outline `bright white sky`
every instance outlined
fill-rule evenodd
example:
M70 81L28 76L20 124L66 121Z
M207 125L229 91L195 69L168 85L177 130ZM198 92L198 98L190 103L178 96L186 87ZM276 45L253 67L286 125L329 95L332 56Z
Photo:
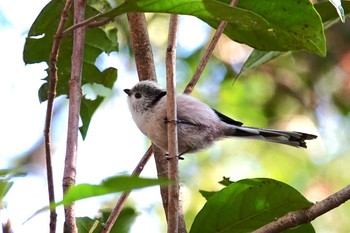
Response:
M0 115L0 169L8 168L13 158L29 150L42 136L45 115L46 103L39 104L37 92L42 83L41 79L45 77L46 64L29 65L25 66L22 59L22 52L26 34L38 14L48 1L44 0L36 1L20 1L21 7L10 1L1 0L0 5L0 52L0 57L2 82L0 86L0 97L3 111ZM79 150L77 183L98 183L103 179L112 175L130 173L133 169L146 148L145 139L131 120L126 104L126 100L122 89L131 87L137 80L135 71L126 70L127 64L115 54L106 59L105 63L106 67L113 66L117 67L119 75L117 88L113 89L114 97L101 108L93 117L86 140L79 143ZM43 173L16 179L14 185L6 198L8 210L15 232L38 232L38 225L42 232L48 232L48 213L38 215L26 223L21 224L36 211L46 205L48 201L45 174L43 170ZM140 214L131 232L143 232L144 226L148 225L148 232L160 233L159 221L147 213L152 209L154 204L159 203L159 187L154 187L135 192L130 196L137 204ZM65 151L66 117L67 113L63 112L55 122L60 124L53 128L55 151L53 161L57 201L61 198L61 184ZM205 39L207 29L197 20L187 16L181 20L181 34L178 41L183 49L192 49L201 45ZM94 216L100 206L96 199L89 199L77 203L77 216ZM152 161L142 174L146 177L156 177L155 169ZM59 213L58 232L61 232L63 218L61 207ZM196 37L195 41L185 40ZM198 37L203 34L203 38Z

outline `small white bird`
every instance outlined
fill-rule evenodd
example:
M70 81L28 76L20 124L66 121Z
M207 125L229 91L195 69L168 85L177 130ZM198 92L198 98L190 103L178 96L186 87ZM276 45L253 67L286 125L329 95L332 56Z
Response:
M257 139L299 147L306 148L305 140L317 139L316 135L293 131L287 131L268 129L263 129L243 126L243 123L234 120L213 109L204 103L187 94L176 94L177 114L178 146L179 156L188 153L196 152L209 146L217 140L229 137L237 137L249 139ZM168 151L167 134L167 99L166 90L153 81L141 81L135 85L132 89L125 89L124 91L128 96L128 103L132 117L139 129L157 146L166 152Z

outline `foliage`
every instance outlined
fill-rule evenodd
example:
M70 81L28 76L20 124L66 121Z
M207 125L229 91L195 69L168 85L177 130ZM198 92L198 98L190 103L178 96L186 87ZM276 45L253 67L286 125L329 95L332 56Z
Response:
M292 0L268 2L259 0L249 1L239 1L237 8L232 8L225 2L206 0L201 1L195 0L170 1L156 0L150 0L136 1L127 1L118 7L99 17L113 17L118 16L126 12L151 12L181 14L195 16L206 22L212 27L217 28L221 21L227 21L228 24L225 30L225 34L235 41L249 45L254 48L262 50L287 51L305 49L320 55L325 55L325 39L321 22L319 16L309 1L305 0L296 2ZM285 16L294 13L295 10L299 13L293 16L293 21L287 20Z
M85 40L84 64L83 69L83 84L93 83L102 85L107 88L111 89L116 81L117 75L117 70L111 67L101 72L95 63L96 59L103 53L109 53L118 49L117 34L116 27L106 26L92 28L87 30ZM29 64L44 62L49 63L50 54L54 36L57 28L63 6L65 1L61 0L53 0L42 10L29 31L24 48L23 55L24 63ZM60 50L60 54L57 61L58 75L57 96L64 95L69 95L69 84L71 65L71 59L73 40L72 34L64 35ZM92 116L102 102L105 96L99 97L93 100L89 100L84 96L82 100L82 106L80 114L82 119L83 125L79 128L84 139L86 136L88 127ZM47 96L49 81L47 76L46 81L39 90L39 98L40 102L47 100ZM86 16L89 17L96 15L100 12L88 4L86 11ZM71 9L69 18L65 28L73 25L72 9Z
M231 183L220 191L205 195L207 202L195 218L190 233L203 232L201 233L212 232L251 232L259 227L264 225L289 212L309 207L312 205L305 197L292 187L284 183L272 179L262 178L257 178L253 179L246 179ZM287 232L314 232L313 228L310 223L291 230Z

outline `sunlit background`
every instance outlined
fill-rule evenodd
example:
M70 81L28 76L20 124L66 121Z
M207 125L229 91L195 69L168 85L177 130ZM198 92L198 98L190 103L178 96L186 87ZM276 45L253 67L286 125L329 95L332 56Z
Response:
M317 134L319 139L309 142L306 150L257 141L223 140L207 150L187 157L180 164L182 199L188 229L205 200L198 191L203 190L213 191L222 188L218 183L224 176L235 180L257 177L268 177L285 182L296 188L311 201L319 201L348 184L350 179L348 175L350 130L349 118L350 104L350 28L347 24L334 26L327 33L329 54L326 59L302 52L287 55L247 73L234 82L233 77L249 54L250 48L232 42L223 35L193 95L224 113L251 126L295 130ZM1 79L0 94L2 109L0 116L0 169L22 166L28 171L28 175L14 179L14 184L5 199L7 212L15 232L48 232L49 213L40 214L25 222L33 214L48 203L42 135L46 108L46 101L40 105L37 92L45 77L46 64L24 65L22 55L26 34L38 14L48 1L21 1L21 7L10 1L0 1L0 75ZM98 63L101 69L112 66L118 68L118 79L115 86L102 106L94 115L85 141L80 140L77 171L77 183L98 183L104 178L119 174L130 174L149 145L149 141L141 134L134 124L127 109L124 88L129 88L138 81L126 31L120 30L118 35L120 40L120 52L100 56ZM192 17L180 17L177 70L178 92L182 91L193 73L207 43L213 32L207 25ZM133 192L129 199L129 205L135 207L139 214L132 228L132 232L143 232L146 225L148 232L164 232L164 218L158 186ZM56 100L53 131L54 149L53 162L55 182L56 200L62 199L62 182L67 120L67 100L61 97ZM168 16L148 14L149 32L153 46L159 82L164 86L165 68L164 61L168 22ZM313 224L317 232L350 232L348 217L350 213L350 204L345 204L315 220ZM95 217L101 207L113 207L117 194L76 202L76 215ZM155 165L152 159L141 174L145 177L156 177ZM58 208L58 232L62 232L63 210ZM94 99L94 94L85 86L83 92ZM127 24L123 17L117 20L123 29Z

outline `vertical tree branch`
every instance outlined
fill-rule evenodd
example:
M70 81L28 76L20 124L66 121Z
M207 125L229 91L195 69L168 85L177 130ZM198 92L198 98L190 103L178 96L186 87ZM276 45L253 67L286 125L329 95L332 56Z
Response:
M168 123L167 128L168 136L168 151L170 160L168 161L169 179L175 181L174 184L169 186L168 203L168 233L178 232L179 201L179 182L178 157L177 159L178 153L177 126L176 122L177 120L177 113L175 88L176 76L175 78L176 68L176 47L177 35L178 15L170 15L170 21L168 39L168 44L166 54L166 68L167 90L167 115Z
M146 22L145 17L143 13L128 13L128 18L131 35L132 45L139 78L139 80L157 80L154 63L152 49L148 34ZM168 177L168 169L167 162L165 159L164 151L158 148L154 145L152 145L154 154L158 177ZM163 205L167 219L168 210L168 189L161 187L160 190Z
M47 177L48 188L49 200L50 204L55 202L54 190L53 173L51 157L52 157L51 150L51 129L53 110L54 100L56 95L57 79L57 63L60 45L62 37L62 33L64 26L69 14L69 10L73 0L67 0L61 14L60 23L59 21L58 27L54 36L53 41L52 49L50 54L49 67L49 85L46 115L44 132L45 144L46 163ZM50 209L50 233L56 232L57 213L55 208Z
M132 42L131 42L135 58L135 61L139 78L139 80L157 80L156 75L151 44L150 43L147 28L145 17L143 13L131 13L127 15L128 18ZM158 148L154 146L150 147L138 164L133 173L133 175L139 175L148 161L151 153L153 147L158 174L162 174L167 173L167 168L165 159L162 160L162 156L164 159L164 152L163 152ZM131 192L125 192L118 200L106 223L102 232L105 233L109 232L114 224L126 200L130 193ZM167 193L168 192L164 193L164 188L161 187L161 191L163 203L163 206L167 206L166 202L167 200Z
M200 77L215 47L217 43L227 24L227 22L226 21L222 21L216 31L212 39L212 40L206 50L204 55L199 64L192 78L186 87L184 91L184 93L188 94L192 92ZM234 7L238 4L238 0L232 0L230 5Z
M76 163L78 143L80 109L82 93L81 94L82 73L85 37L85 27L81 27L74 30L73 43L73 50L71 62L71 76L69 86L69 107L68 120L67 143L65 163L63 178L63 191L65 194L69 187L75 184L76 172ZM77 232L77 228L75 219L74 204L65 207L65 226L64 228L65 232L73 233ZM78 23L84 20L86 0L74 0L74 24Z
M152 48L149 39L145 17L144 13L131 13L127 15L129 23L131 35L132 44L139 80L157 80L156 75L153 57Z

